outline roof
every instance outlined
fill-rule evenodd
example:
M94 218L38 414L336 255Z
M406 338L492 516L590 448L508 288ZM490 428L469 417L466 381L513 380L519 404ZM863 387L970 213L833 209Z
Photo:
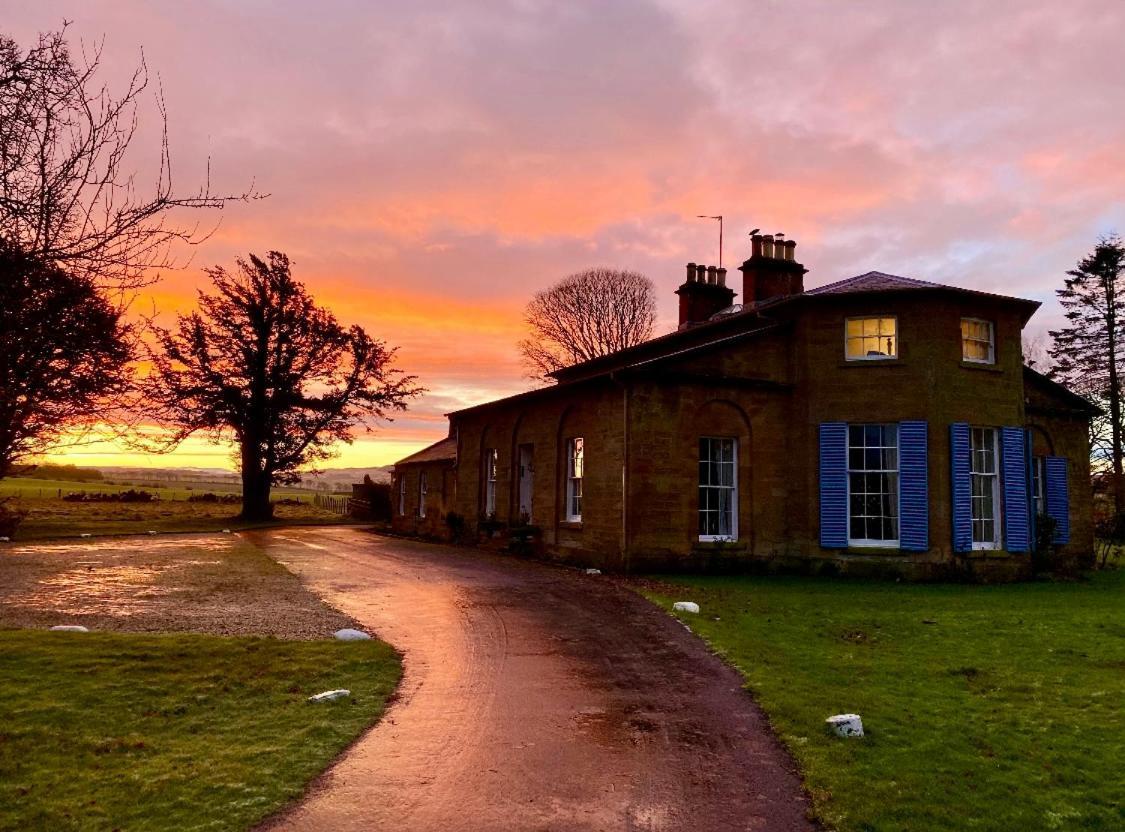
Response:
M642 357L655 359L681 351L685 345L701 346L712 340L726 338L731 332L765 331L775 322L762 316L769 311L781 306L798 302L829 301L838 297L865 293L915 291L941 292L974 295L1023 306L1025 323L1040 305L1038 301L1002 295L879 272L872 271L792 295L782 296L744 306L741 311L726 314L652 339L624 350L559 369L550 375L561 382L589 377L610 367L628 366Z
M828 295L880 291L890 291L908 289L954 289L958 288L921 280L875 271L870 272L806 291L806 295Z
M876 292L935 291L984 297L1021 306L1025 309L1025 322L1041 305L1039 301L943 284L875 271L804 291L803 296L817 298ZM794 295L779 300L788 300L797 298L803 295Z
M1104 412L1097 406L1082 396L1076 393L1057 381L1035 370L1024 364L1023 371L1025 381L1036 384L1068 405L1071 409L1091 415L1099 415Z
M447 437L395 463L395 465L440 462L451 462L456 460L457 442L453 437Z

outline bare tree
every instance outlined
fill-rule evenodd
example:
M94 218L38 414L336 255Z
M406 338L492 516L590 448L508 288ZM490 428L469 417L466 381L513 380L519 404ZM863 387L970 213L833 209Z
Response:
M233 438L238 443L243 490L243 519L262 520L272 517L271 485L299 480L298 469L330 457L333 443L350 441L352 427L406 408L407 401L421 392L413 378L391 367L395 352L357 326L344 329L327 309L316 306L302 284L292 278L287 256L272 251L265 261L251 255L249 261L239 260L234 274L220 267L207 270L216 291L199 296L200 311L180 317L175 331L159 330L160 348L152 353L153 371L146 384L148 414L172 428L171 446L198 432L219 439Z
M549 289L538 292L526 307L525 318L532 335L518 344L530 376L543 379L553 371L633 346L649 339L654 328L656 307L653 282L641 273L603 268L594 268L565 277Z
M1047 333L1041 333L1034 337L1025 336L1022 340L1022 353L1023 363L1032 369L1045 374L1049 371L1052 363L1050 353L1050 341Z
M208 236L196 226L182 226L168 221L169 211L180 208L222 209L229 200L258 198L253 190L233 197L211 194L209 180L193 195L174 191L167 133L167 115L161 95L155 97L161 123L160 160L151 191L141 195L134 173L127 168L127 155L138 126L137 110L150 79L143 58L122 92L115 96L98 79L101 45L75 59L67 42L65 22L60 30L41 34L34 46L23 52L13 40L0 35L0 238L44 262L58 265L77 277L90 279L98 288L131 289L151 281L151 270L177 265L171 253L174 243L196 245Z

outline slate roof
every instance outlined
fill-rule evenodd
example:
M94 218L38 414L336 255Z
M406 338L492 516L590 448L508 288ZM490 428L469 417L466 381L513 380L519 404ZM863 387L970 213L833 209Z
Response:
M453 437L447 437L395 463L395 465L436 462L451 461L456 460L457 442Z
M806 295L829 295L881 291L890 291L916 289L945 289L958 288L932 282L875 271L867 273L826 285L807 290Z

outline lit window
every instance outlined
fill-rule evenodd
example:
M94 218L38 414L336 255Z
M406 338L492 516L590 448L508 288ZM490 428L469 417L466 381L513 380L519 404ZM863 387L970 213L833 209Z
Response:
M994 334L993 325L990 321L968 318L961 318L961 329L963 353L963 360L967 362L991 364L995 362L994 349Z
M881 360L897 358L897 319L893 317L864 317L846 319L846 360Z
M419 499L418 516L424 518L426 515L426 502L428 491L428 479L426 470L419 471Z
M897 546L899 541L899 473L898 428L893 424L852 424L848 428L849 545L890 547Z
M405 473L399 474L398 485L398 514L401 516L405 516L406 512L406 496L407 486Z
M737 540L737 441L733 438L719 438L705 437L700 439L699 470L699 537L700 541Z
M484 457L485 492L485 517L492 517L496 511L497 454L497 449L486 449Z
M998 512L1000 500L999 487L997 430L993 428L974 428L970 432L970 460L973 548L978 549L998 549L999 535Z
M570 522L581 522L582 516L582 502L584 463L584 440L580 436L567 440L567 471L566 494L566 519Z

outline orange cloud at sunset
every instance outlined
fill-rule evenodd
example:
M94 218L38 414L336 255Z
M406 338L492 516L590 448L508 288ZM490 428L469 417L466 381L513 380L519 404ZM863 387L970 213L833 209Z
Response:
M1125 88L1117 81L1125 6L1113 0L1077 0L1072 4L955 0L938 4L644 0L464 4L439 0L411 3L151 3L138 0L55 0L4 8L3 28L21 43L68 18L74 38L105 39L103 60L111 86L136 65L141 51L164 89L177 184L189 190L202 180L208 156L215 186L236 192L252 181L270 198L229 207L184 270L169 271L135 303L138 311L158 310L160 324L191 308L205 267L280 248L321 304L399 348L398 365L430 391L406 414L340 452L340 465L384 464L445 435L443 413L527 388L514 346L523 332L522 307L534 292L567 274L596 264L640 270L657 282L661 329L671 329L682 263L717 258L715 226L696 214L725 215L728 267L746 256L746 231L757 226L797 239L809 287L874 269L1046 301L1030 326L1035 335L1061 318L1052 296L1064 273L1104 233L1125 227ZM228 451L194 444L144 464L230 465ZM107 447L59 450L60 459L92 464L143 464L133 452ZM138 187L143 188L154 160L153 111L139 113Z

